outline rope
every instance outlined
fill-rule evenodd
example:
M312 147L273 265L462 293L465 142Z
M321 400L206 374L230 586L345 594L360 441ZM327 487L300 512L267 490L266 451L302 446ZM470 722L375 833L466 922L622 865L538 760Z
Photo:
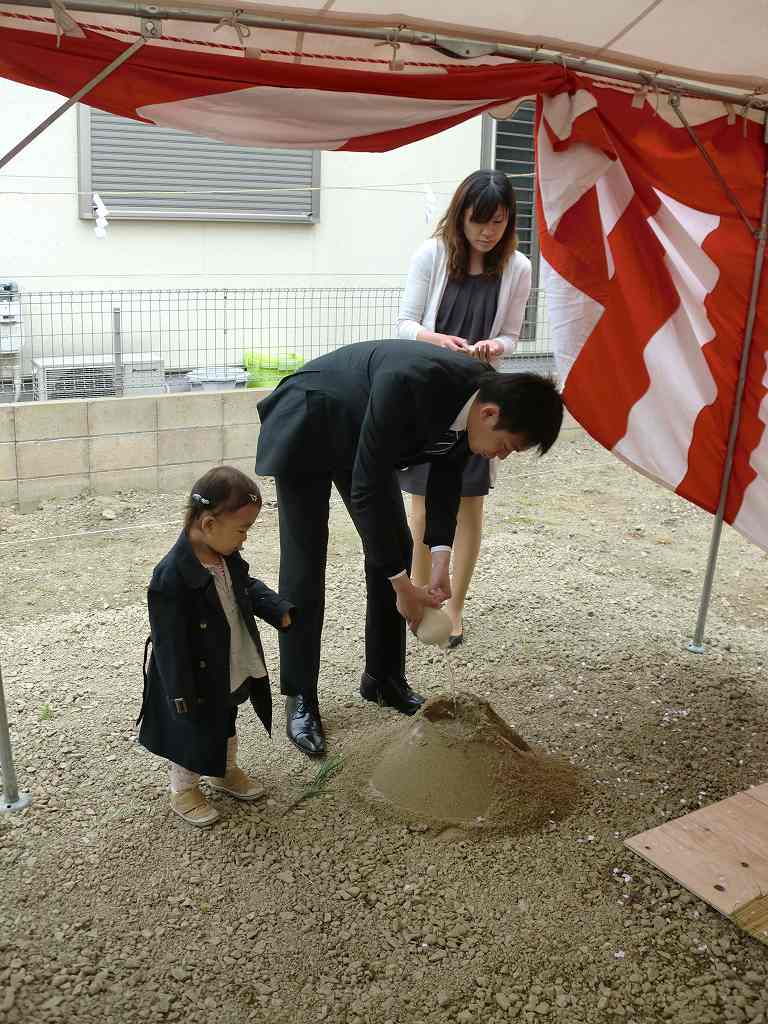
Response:
M62 0L48 0L54 15L56 26L57 49L60 48L62 34L68 36L75 38L85 38L85 34L76 21L71 16L66 9Z
M391 63L388 59L290 50L260 49L261 55L351 63L364 63L390 67ZM228 51L241 55L244 47L231 44L166 35L153 36L153 41L161 41ZM468 67L437 62L403 61L403 67L426 68L464 72L481 68L492 69L499 65L473 65ZM126 28L79 22L80 27L108 35L142 36L140 32ZM55 19L42 16L0 11L0 17L55 25ZM232 25L236 18L223 19L216 27L222 24ZM238 26L241 30L247 26Z
M171 525L180 526L177 519L172 521L152 523L138 526L112 528L90 531L80 531L66 534L37 536L4 543L0 547L0 551L33 543L36 545L40 543L80 538L90 536L98 536L147 529L167 527Z
M110 528L99 530L87 530L58 535L48 535L34 536L0 544L0 551L16 547L33 544L37 546L42 543L65 540L125 533L135 531L171 527L181 530L180 520L177 518L173 520L156 522L140 525ZM263 512L269 512L273 510L265 507Z
M407 184L400 187L394 185L324 186L272 186L249 189L176 190L172 191L142 190L119 191L101 189L99 193L103 198L185 198L203 196L244 196L264 194L285 194L338 191L355 191L390 192L395 194L423 196L424 185L438 184L433 182ZM0 196L32 196L36 198L51 198L79 196L92 196L92 191L33 192L29 191L0 189ZM533 171L506 175L508 178L532 180L536 176ZM440 192L437 194L445 196L453 193ZM19 175L16 177L27 178L31 176Z
M392 47L392 58L388 63L391 71L396 72L404 70L405 66L405 62L400 59L398 55L401 45L398 38L402 27L397 27L390 35L386 41L378 42L374 44L375 47L388 46Z
M224 17L215 25L213 31L216 32L221 28L225 26L232 27L237 35L241 47L245 49L246 41L251 35L251 28L239 22L239 15L244 12L240 9L233 10L232 17ZM252 55L257 57L257 54Z

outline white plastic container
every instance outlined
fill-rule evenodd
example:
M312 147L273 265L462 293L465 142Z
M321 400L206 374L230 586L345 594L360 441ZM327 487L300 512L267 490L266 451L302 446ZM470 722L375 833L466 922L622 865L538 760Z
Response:
M424 643L445 648L449 641L452 625L450 617L444 611L427 606L424 610L423 618L416 632L417 638Z
M234 366L230 367L217 367L199 368L186 375L192 391L219 391L232 389L238 387L245 387L247 379L247 372L240 367Z
M165 387L166 393L185 393L191 391L191 386L186 374L181 375L171 374L167 374L165 381Z

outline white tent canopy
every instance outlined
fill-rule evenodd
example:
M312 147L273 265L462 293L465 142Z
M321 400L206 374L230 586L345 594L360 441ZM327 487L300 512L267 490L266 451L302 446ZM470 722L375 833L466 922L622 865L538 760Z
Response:
M765 0L735 0L730 6L711 0L596 0L583 4L522 0L514 4L499 0L478 0L469 6L462 0L442 0L439 21L434 18L435 5L427 0L409 0L406 10L391 9L374 0L336 0L268 5L211 0L204 4L170 2L144 6L125 0L36 0L26 5L0 0L0 10L34 17L44 11L55 16L66 33L66 8L81 22L83 11L98 14L98 27L119 28L143 18L162 18L164 35L191 43L234 43L243 48L270 50L270 58L297 59L297 54L326 54L352 62L385 61L387 39L397 46L397 58L407 62L488 63L490 54L509 57L521 48L542 60L556 55L639 71L652 78L662 75L734 90L746 97L768 95L768 11ZM482 48L454 49L455 40L472 41ZM0 39L4 19L0 17Z
M768 11L764 0L737 0L728 6L712 0L593 0L579 5L568 0L519 0L513 4L503 0L480 0L469 5L463 0L441 0L439 20L435 19L435 4L429 0L410 0L404 10L390 9L375 0L335 0L316 4L284 2L278 5L239 4L244 14L268 14L331 26L392 28L546 50L715 84L732 85L747 91L768 89ZM360 40L353 49L358 56L372 56L371 47ZM208 7L225 8L221 0L214 0Z

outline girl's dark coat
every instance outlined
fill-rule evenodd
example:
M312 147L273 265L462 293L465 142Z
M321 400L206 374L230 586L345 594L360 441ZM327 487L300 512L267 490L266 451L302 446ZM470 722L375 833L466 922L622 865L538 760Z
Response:
M148 602L152 651L146 671L138 741L154 753L201 775L224 776L231 710L229 661L230 631L210 571L201 566L184 532L155 569L148 590ZM258 580L249 577L249 565L237 552L226 558L235 596L247 627L263 660L263 649L254 617L258 616L279 630L284 613L294 611L294 607ZM250 700L267 730L271 733L271 696L267 680L262 687L255 687Z

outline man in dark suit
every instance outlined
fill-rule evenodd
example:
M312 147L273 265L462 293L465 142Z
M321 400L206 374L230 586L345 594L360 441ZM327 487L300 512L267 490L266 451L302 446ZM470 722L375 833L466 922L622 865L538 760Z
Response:
M365 667L359 691L364 698L413 715L423 702L405 679L405 624L417 628L426 606L439 607L450 595L449 564L460 497L462 471L470 451L492 459L537 446L542 454L556 441L562 422L562 401L552 381L534 374L499 374L474 358L415 341L382 341L348 345L307 363L258 404L261 425L256 462L256 474L276 477L281 551L279 592L298 609L291 631L280 636L281 692L287 696L287 735L304 753L324 754L325 744L317 697L324 604L330 490L335 484L363 542L367 591ZM432 549L431 586L425 591L409 581L412 544L396 474L399 468L431 461L426 497L427 520L424 543Z

